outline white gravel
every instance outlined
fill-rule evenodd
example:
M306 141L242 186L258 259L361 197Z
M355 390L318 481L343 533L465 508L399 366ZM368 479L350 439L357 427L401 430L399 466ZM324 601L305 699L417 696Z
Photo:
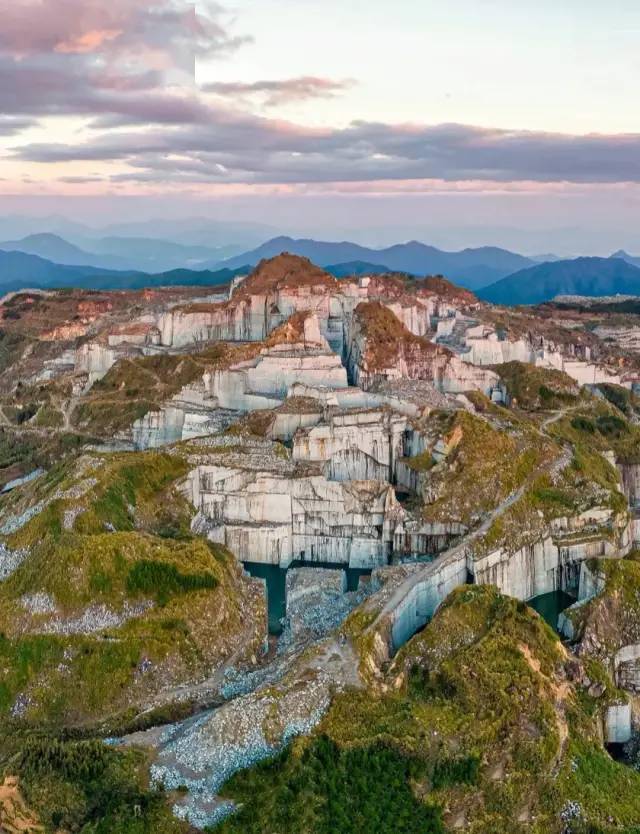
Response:
M39 633L72 635L77 634L90 634L117 628L129 620L142 615L146 611L154 605L152 601L144 601L133 605L126 601L121 611L117 612L103 604L94 604L85 609L79 616L71 618L60 618L54 619L44 624L38 629Z
M15 550L11 550L0 542L0 581L10 576L22 563L28 555L28 551L24 549Z

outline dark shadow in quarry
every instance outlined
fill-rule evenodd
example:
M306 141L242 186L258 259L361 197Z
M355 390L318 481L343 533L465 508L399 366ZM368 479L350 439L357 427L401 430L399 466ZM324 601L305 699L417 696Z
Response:
M567 608L576 602L576 598L563 590L555 590L527 600L527 604L533 609L558 633L558 619L560 614Z
M286 613L286 577L288 569L301 567L320 568L345 571L347 579L347 592L357 591L361 576L370 576L373 570L364 568L349 568L341 564L318 561L309 561L295 560L286 569L276 565L257 562L243 562L243 566L250 576L264 579L266 584L269 635L279 636L282 632L282 621Z

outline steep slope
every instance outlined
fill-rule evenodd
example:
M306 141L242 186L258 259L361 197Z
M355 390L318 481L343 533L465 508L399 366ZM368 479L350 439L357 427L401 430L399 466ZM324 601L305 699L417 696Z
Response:
M217 830L222 834L260 834L288 830L319 834L324 831L439 834L460 829L476 834L557 834L626 831L640 818L639 775L608 757L600 739L599 713L617 694L604 669L598 698L588 693L587 676L579 662L568 660L566 652L542 619L524 604L499 594L494 587L462 587L451 593L430 624L401 651L379 688L349 691L337 697L321 725L310 738L298 740L279 757L234 776L222 791L241 805Z
M558 261L554 263L545 263L521 270L479 290L478 295L484 300L492 303L509 305L524 304L535 304L550 300L559 295L608 296L619 294L640 295L640 269L621 259L612 258L582 257L572 260Z
M419 242L413 241L378 250L365 247L349 242L328 242L286 237L277 237L256 248L214 266L233 268L246 264L256 265L260 260L288 252L306 257L321 266L357 262L383 266L392 271L405 272L418 275L441 274L471 289L486 285L514 271L529 266L532 262L523 256L496 247L484 247L453 252L446 252Z
M206 679L234 653L247 659L260 652L266 629L262 588L241 574L233 554L190 533L191 507L179 492L178 483L188 470L188 462L175 455L146 453L117 456L85 455L65 463L4 498L0 507L3 580L0 584L0 661L6 670L0 689L0 723L18 718L30 726L61 726L127 722L143 710L175 701L174 687Z

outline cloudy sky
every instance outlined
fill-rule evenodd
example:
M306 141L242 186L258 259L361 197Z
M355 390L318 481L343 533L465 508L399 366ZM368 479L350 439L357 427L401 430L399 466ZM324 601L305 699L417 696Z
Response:
M415 235L442 245L498 243L524 249L602 251L615 246L636 247L640 200L640 111L635 102L639 68L640 4L635 0L521 0L367 0L237 0L227 5L202 0L194 5L177 0L14 0L3 9L0 30L0 209L58 212L88 219L106 214L192 212L272 223L282 231L362 237L383 242Z

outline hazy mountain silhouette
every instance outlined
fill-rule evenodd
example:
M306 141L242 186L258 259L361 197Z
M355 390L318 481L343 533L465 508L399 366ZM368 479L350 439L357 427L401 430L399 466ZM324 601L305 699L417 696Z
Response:
M296 239L282 236L271 239L257 248L218 263L207 263L202 265L210 268L215 266L233 268L247 264L254 266L262 259L273 257L283 252L288 252L306 257L319 266L323 267L353 262L363 262L381 266L390 271L411 273L417 275L445 275L449 280L471 289L482 287L533 263L529 258L497 247L483 247L452 252L447 252L416 241L396 245L381 249L372 249L350 242L327 242L310 239Z
M244 273L248 269L195 270L179 269L153 274L132 270L107 270L90 266L57 264L38 256L16 251L0 251L0 288L3 292L28 287L52 288L57 287L77 287L95 289L131 289L144 287L176 285L191 286L211 286L224 284L231 280L235 275Z
M579 257L575 259L540 264L514 273L489 286L480 289L477 294L481 299L494 303L510 305L519 304L534 304L549 300L558 295L573 295L600 296L620 294L640 295L640 269L620 258Z

